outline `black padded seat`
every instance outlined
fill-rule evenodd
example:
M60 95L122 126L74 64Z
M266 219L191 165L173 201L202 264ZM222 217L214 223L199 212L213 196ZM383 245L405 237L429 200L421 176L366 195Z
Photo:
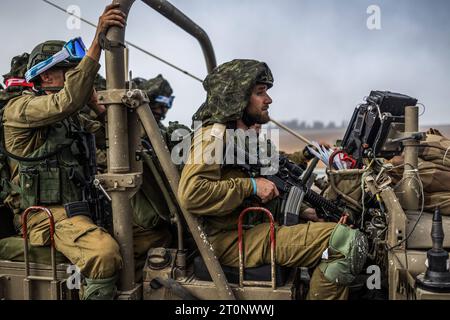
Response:
M271 265L262 265L262 266L250 268L245 268L244 273L244 279L247 281L271 281ZM194 274L197 279L205 281L212 281L212 280L205 264L201 256L194 257ZM222 268L227 279L229 283L239 284L239 268L235 267L231 267L222 265ZM276 265L276 284L278 287L284 285L288 276L290 268L283 267Z

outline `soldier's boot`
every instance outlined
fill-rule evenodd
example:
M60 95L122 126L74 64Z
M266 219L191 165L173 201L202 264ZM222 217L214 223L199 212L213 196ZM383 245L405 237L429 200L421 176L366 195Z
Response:
M85 278L86 285L83 288L83 292L80 292L82 300L113 300L117 294L117 290L116 286L117 276L114 276L110 278L100 279L91 279Z

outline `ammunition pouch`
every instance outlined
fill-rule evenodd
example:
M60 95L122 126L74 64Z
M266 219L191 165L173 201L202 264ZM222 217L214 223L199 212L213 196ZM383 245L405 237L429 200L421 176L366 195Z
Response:
M71 163L67 163L62 161L53 160L31 165L23 162L19 163L20 198L20 209L24 210L29 207L35 205L49 205L70 203L78 201L82 198L81 189L82 182L74 178L73 171L77 172L79 177L83 178L82 168Z

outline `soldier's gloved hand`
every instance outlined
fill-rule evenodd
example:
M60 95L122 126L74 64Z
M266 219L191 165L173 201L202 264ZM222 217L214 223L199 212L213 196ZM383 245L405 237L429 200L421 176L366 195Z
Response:
M257 191L256 195L261 199L262 203L266 203L276 197L279 196L279 192L275 184L271 181L264 178L256 178L256 181Z

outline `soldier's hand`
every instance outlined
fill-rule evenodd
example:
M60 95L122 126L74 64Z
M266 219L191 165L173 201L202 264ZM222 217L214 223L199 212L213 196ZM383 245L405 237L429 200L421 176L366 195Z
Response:
M349 216L349 214L348 213L344 213L341 217L339 221L338 220L338 224L341 224L348 225L347 220L348 220ZM353 225L349 225L352 228L355 226L352 224Z
M300 214L300 218L301 218L307 221L320 222L325 222L325 220L321 218L319 218L315 209L313 208L307 208L302 212Z
M96 90L94 88L90 99L87 104L96 114L97 116L100 115L106 111L106 107L105 106L98 103L98 95Z
M276 197L279 196L279 192L277 188L273 182L264 178L258 178L256 179L257 191L257 196L261 199L262 203L266 203Z
M101 52L99 41L100 34L105 34L111 26L116 26L122 28L126 25L126 14L119 9L120 5L118 4L111 4L105 7L103 14L99 18L99 19L95 36L87 55L94 59L94 60L99 61Z

